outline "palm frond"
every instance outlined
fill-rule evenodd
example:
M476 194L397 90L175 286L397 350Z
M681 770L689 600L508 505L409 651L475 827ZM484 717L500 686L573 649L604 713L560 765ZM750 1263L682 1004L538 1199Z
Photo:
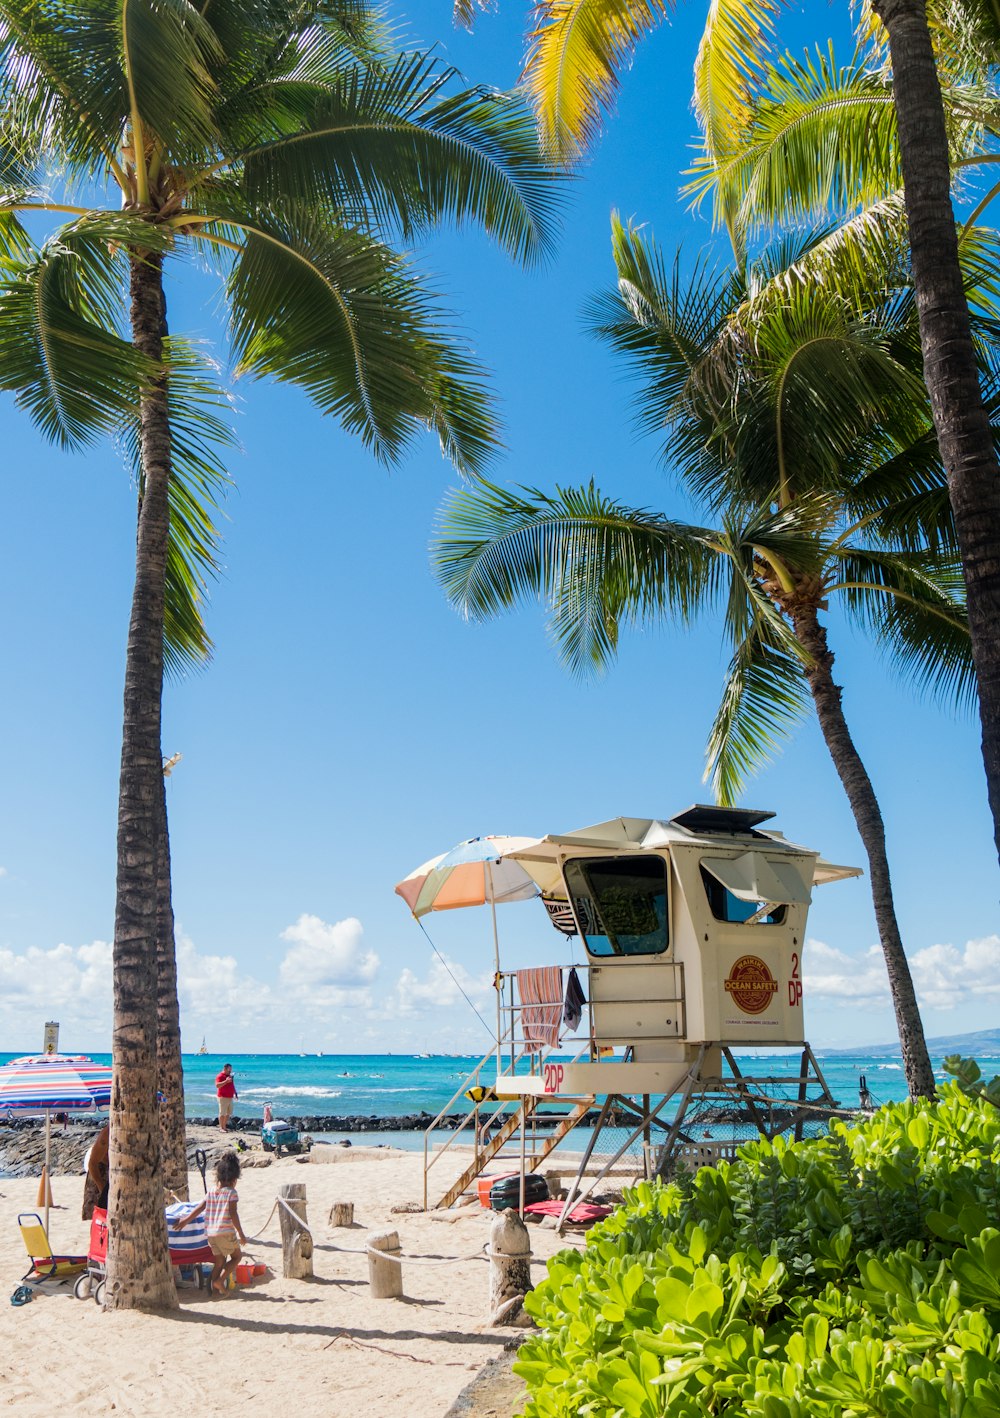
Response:
M773 46L775 4L770 0L711 0L695 64L693 108L701 131L706 160L715 167L722 164L724 156L740 150L752 121L754 104L765 62ZM716 222L727 226L736 247L739 242L736 226L738 203L729 208L729 195L716 188Z
M301 26L290 26L286 0L263 0L262 10L281 12L277 30L262 28L259 20L247 27L244 6L223 5L222 21L227 34L233 31L230 43L220 34L227 62L218 76L220 98L216 113L224 151L235 154L310 127L319 101L337 93L351 72L360 67L385 68L395 60L390 33L380 13L360 0L345 0L344 5L315 5L316 15L304 18ZM218 29L220 6L212 5L214 25Z
M478 366L448 334L446 322L436 302L403 260L361 232L339 230L301 215L295 224L262 218L233 221L244 234L244 246L230 277L233 341L241 372L269 376L302 386L322 411L335 416L385 463L398 460L422 428L437 431L446 455L464 472L479 475L498 445L497 430Z
M797 59L786 53L761 75L748 73L743 82L758 81L756 91L741 98L738 111L742 126L734 126L727 143L705 130L702 154L693 166L685 192L695 206L711 196L716 226L728 218L749 231L781 221L811 219L830 209L846 213L875 202L902 186L891 87L868 70L864 56L857 53L848 65L839 65L831 48Z
M777 753L780 742L808 712L809 701L800 658L770 641L766 629L752 622L745 637L738 642L728 668L723 695L712 726L706 750L705 778L710 780L716 800L725 805L734 804L742 794L747 779L760 771Z
M141 121L146 132L158 138L175 159L213 151L218 133L213 114L215 87L211 71L224 57L213 28L190 0L120 0L114 11L116 24L110 37L119 48L129 93L129 112Z
M294 78L318 83L325 82L349 60L365 64L383 61L392 49L392 32L380 8L362 0L305 0L293 6L286 0L213 0L206 15L220 43L225 61L213 69L222 106L281 80Z
M231 421L232 401L219 383L216 365L188 342L173 336L165 341L164 356L171 435L170 519L165 591L164 658L166 671L176 676L203 663L211 656L212 643L204 621L204 606L209 583L218 576L221 539L216 520L231 482L223 455L238 445ZM138 418L130 418L119 429L119 440L142 497L143 487Z
M398 230L407 236L442 218L476 221L515 258L528 262L547 254L552 242L551 216L558 203L557 175L543 159L530 113L519 96L478 89L448 96L444 90L453 75L430 57L403 54L390 68L366 69L356 65L332 81L297 130L250 148L244 155L245 198L252 205L283 203L318 204L334 212L371 213L376 230Z
M558 491L551 497L529 488L514 492L484 482L450 495L442 510L433 549L434 568L451 602L468 618L483 619L527 598L539 599L547 608L550 631L562 660L575 671L605 667L616 654L620 624L668 616L688 620L713 599L718 576L711 532L623 506L601 494L594 486Z
M571 163L598 140L605 115L612 107L619 89L619 73L629 65L637 43L662 22L669 10L664 0L539 0L534 12L535 26L529 37L529 50L521 80L531 97L546 148L563 163Z
M586 306L585 316L589 329L623 356L644 381L636 402L639 428L658 436L688 408L684 398L704 359L725 326L726 317L741 286L738 277L700 262L685 276L680 251L669 265L656 245L642 230L625 225L612 213L612 246L618 280L615 291L595 298ZM698 435L707 440L707 430L701 429Z
M18 145L21 156L33 168L56 157L71 169L90 174L106 167L111 151L117 147L128 110L127 91L119 55L113 46L114 7L99 0L90 5L54 0L2 0L0 7L0 98L5 130Z
M964 598L964 583L959 560L923 551L896 553L850 546L837 562L838 583L830 588L842 594L847 612L868 634L898 674L924 691L969 708L975 698L975 678Z
M0 387L14 391L18 402L46 436L66 446L80 446L113 429L122 418L137 409L140 389L153 372L131 344L117 333L115 317L121 310L121 290L106 251L80 237L77 229L67 228L26 261L9 263L0 285Z

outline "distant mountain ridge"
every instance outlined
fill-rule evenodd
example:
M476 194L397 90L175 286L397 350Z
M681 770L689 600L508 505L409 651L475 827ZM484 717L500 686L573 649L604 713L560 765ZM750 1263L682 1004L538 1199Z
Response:
M1000 1029L987 1029L969 1033L941 1036L927 1040L928 1049L932 1055L943 1057L954 1053L975 1057L992 1054L1000 1054ZM817 1049L817 1054L831 1056L861 1055L876 1057L899 1057L901 1053L899 1042L844 1049Z

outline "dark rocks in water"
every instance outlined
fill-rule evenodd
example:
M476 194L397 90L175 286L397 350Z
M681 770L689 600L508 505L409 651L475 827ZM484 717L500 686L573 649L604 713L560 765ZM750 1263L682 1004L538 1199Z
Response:
M382 1116L376 1115L310 1115L288 1114L282 1119L301 1132L347 1132L424 1131L431 1120L430 1113ZM261 1119L233 1116L229 1127L233 1132L260 1133L262 1125ZM465 1114L451 1114L442 1119L441 1128L457 1128L465 1123ZM187 1118L188 1124L212 1127L217 1125L217 1119L210 1117Z
M0 1123L0 1175L11 1177L40 1177L45 1161L45 1123L35 1119L17 1119L10 1123ZM53 1126L51 1132L51 1175L82 1174L84 1156L107 1120L105 1116L90 1116Z

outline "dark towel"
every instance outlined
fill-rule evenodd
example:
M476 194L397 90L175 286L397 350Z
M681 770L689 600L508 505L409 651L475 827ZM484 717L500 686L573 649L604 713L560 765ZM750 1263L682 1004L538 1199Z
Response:
M569 971L564 1003L563 1022L567 1028L574 1031L578 1028L582 1015L582 1009L586 1001L575 967Z

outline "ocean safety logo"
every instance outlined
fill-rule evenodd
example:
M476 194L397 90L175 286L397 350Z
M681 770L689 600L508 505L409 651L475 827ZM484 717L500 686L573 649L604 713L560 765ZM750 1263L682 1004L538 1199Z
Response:
M725 982L725 989L741 1011L755 1016L766 1010L777 992L778 985L764 960L752 955L746 955L735 961Z

